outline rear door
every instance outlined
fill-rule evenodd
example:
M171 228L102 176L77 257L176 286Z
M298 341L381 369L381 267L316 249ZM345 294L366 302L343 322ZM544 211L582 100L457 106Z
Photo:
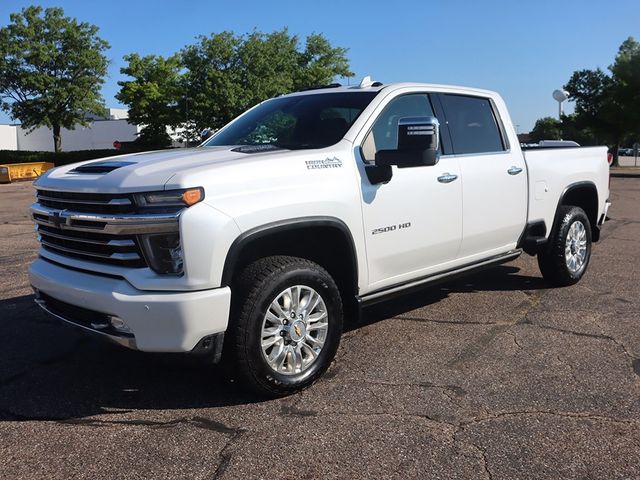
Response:
M526 223L527 205L527 174L523 156L519 149L511 149L496 107L490 98L455 94L439 94L443 106L454 153L458 160L461 172L463 207L463 238L459 258L471 261L507 251L515 247Z

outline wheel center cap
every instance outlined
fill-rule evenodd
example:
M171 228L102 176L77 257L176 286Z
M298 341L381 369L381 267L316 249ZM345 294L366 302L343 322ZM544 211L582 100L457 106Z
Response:
M291 325L289 329L289 336L293 341L297 342L303 339L306 335L306 326L304 321L298 320Z

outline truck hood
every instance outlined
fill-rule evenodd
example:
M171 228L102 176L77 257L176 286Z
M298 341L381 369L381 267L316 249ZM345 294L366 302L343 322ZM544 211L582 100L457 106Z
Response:
M184 173L194 169L230 163L243 163L282 154L289 151L278 150L256 153L243 153L232 151L233 147L202 147L189 149L177 149L122 155L68 165L49 170L35 182L35 186L54 190L67 190L91 193L99 192L106 193L118 193L139 191L162 190L169 179L178 173Z

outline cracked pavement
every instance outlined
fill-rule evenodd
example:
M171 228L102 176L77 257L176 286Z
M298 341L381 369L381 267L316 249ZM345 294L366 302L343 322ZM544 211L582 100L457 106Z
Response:
M85 336L46 317L34 304L25 273L38 248L26 208L33 199L30 183L0 186L0 479L35 478L247 478L310 479L321 478L462 478L477 479L640 478L640 212L640 181L615 177L611 182L613 206L600 243L595 245L588 273L577 286L549 290L540 277L535 259L527 256L492 270L367 309L361 323L350 322L335 362L323 380L306 391L284 399L264 401L238 390L232 377L181 356L144 354L125 350Z

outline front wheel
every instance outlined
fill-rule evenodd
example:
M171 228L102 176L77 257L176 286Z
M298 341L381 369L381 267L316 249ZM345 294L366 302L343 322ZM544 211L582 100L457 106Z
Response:
M337 351L342 330L343 314L340 293L331 276L320 266L308 260L294 257L278 256L260 259L246 267L233 286L233 316L230 320L228 351L232 365L245 385L258 392L273 397L286 395L302 389L312 384L327 370Z
M567 286L577 283L585 273L590 259L592 246L591 227L588 217L581 208L573 206L561 206L558 212L557 223L550 235L546 248L538 254L538 263L544 279L554 286Z

